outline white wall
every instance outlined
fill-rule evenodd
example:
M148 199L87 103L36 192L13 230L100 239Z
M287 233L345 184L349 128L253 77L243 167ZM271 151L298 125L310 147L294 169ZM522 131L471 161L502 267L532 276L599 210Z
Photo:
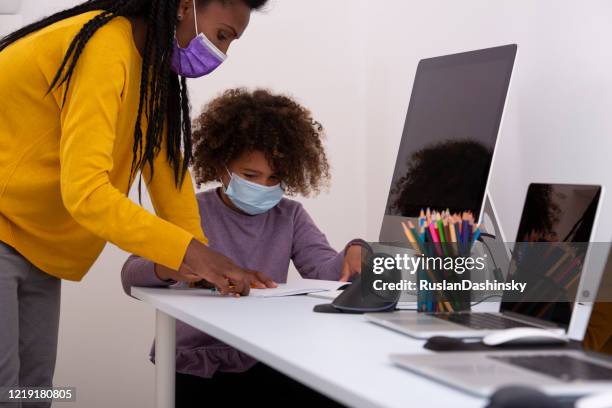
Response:
M365 153L365 60L361 41L355 41L361 22L361 2L353 0L311 0L307 2L295 0L272 1L265 13L255 13L245 36L230 49L227 63L207 78L190 81L191 102L195 113L209 99L228 87L243 86L263 86L275 91L291 94L312 110L314 115L327 129L327 147L333 175L331 190L316 199L301 200L334 246L341 248L349 239L365 235L365 167L361 164ZM154 331L154 313L150 308L124 295L120 283L119 271L127 254L109 244L82 283L63 283L60 339L55 384L77 386L77 404L58 404L54 406L97 408L116 407L153 407L153 366L147 358ZM55 0L47 2L24 0L22 11L24 24L79 2L71 0Z
M223 67L205 79L191 82L190 93L194 114L197 114L206 101L228 88L240 86L252 87L266 87L276 92L287 93L312 110L315 119L323 124L327 132L326 146L332 168L332 183L329 192L314 199L301 199L335 247L342 247L348 240L365 234L365 186L366 170L362 160L365 154L365 59L361 37L362 11L360 0L308 0L272 0L264 16L255 16L244 37L229 49L229 57Z
M229 61L210 77L190 83L194 111L215 94L230 86L263 86L297 96L328 129L327 145L332 166L333 179L331 191L314 200L304 200L308 209L336 247L355 236L377 239L417 62L420 58L514 42L521 47L491 187L507 235L514 236L528 181L598 182L612 188L609 158L612 145L611 97L612 48L607 44L612 35L612 4L607 0L463 0L432 0L425 2L413 0L276 0L264 15L255 15L244 39L231 48ZM63 290L62 315L56 384L78 386L78 408L152 406L153 371L146 359L153 331L154 315L149 308L124 296L120 286L119 271L126 254L109 245L83 283L65 283ZM76 2L70 0L24 1L23 14L26 22ZM612 210L609 197L604 203L607 211L596 239L607 242L612 234Z
M369 167L367 190L368 238L377 239L392 174L417 63L422 58L511 43L519 43L519 55L495 163L492 169L491 192L508 239L514 239L525 193L529 181L600 183L612 189L612 174L609 158L612 147L612 99L612 49L608 41L612 36L612 3L605 0L574 1L570 0L467 0L463 1L435 0L424 2L400 0L368 0L365 23L367 43L367 162ZM609 197L604 201L604 211L596 240L609 241L612 234L612 207Z

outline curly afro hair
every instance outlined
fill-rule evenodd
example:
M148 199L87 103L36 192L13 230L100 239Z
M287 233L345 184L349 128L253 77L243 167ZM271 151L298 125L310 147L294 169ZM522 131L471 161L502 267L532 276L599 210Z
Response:
M313 119L311 112L289 97L273 94L267 90L259 89L252 92L242 88L226 90L222 95L211 101L194 121L193 140L194 149L193 158L193 169L198 187L202 184L218 180L219 169L246 152L257 151L263 152L272 168L284 186L287 195L301 194L305 196L318 193L322 187L328 183L330 177L329 166L322 142L324 131L322 125Z

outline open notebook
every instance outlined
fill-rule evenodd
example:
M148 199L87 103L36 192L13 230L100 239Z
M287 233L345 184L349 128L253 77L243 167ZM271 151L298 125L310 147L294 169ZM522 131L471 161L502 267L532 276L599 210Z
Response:
M345 282L332 281L308 279L294 279L287 283L283 284L278 284L278 288L262 289L251 289L250 296L255 297L262 297L266 298L275 297L280 297L306 294L330 291L335 291L342 286L346 284Z

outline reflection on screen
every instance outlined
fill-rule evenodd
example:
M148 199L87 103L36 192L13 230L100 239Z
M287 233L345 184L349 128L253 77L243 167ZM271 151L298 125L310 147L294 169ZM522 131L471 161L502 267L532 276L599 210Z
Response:
M505 295L501 310L514 312L566 326L570 321L573 304L584 265L601 190L599 186L532 184L528 191L514 249L509 279L527 283L527 291L520 296L530 299L546 299L546 302L517 302L516 296Z
M612 357L612 299L611 295L612 287L612 250L609 248L606 265L599 285L599 289L597 299L598 301L594 304L584 339L583 346L588 350L608 354ZM606 245L610 248L610 242Z
M421 61L417 72L386 208L386 215L415 217L423 207L441 210L449 209L453 212L471 211L479 217L512 69L516 46L507 46Z

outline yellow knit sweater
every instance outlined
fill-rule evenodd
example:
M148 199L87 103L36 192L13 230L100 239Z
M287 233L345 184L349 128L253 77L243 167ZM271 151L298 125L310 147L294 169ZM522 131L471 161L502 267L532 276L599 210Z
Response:
M130 22L122 17L114 19L95 34L85 48L74 71L65 106L60 108L65 87L46 95L49 85L57 71L71 41L83 25L99 12L90 12L58 22L22 39L0 52L0 240L12 246L37 267L56 277L72 280L81 280L101 252L107 240L123 249L174 269L180 266L188 244L194 238L207 242L202 230L191 178L187 177L180 191L175 187L173 171L167 163L165 150L157 157L152 183L147 172L143 172L157 217L126 198L132 158L133 134L139 100L142 60L135 46Z

